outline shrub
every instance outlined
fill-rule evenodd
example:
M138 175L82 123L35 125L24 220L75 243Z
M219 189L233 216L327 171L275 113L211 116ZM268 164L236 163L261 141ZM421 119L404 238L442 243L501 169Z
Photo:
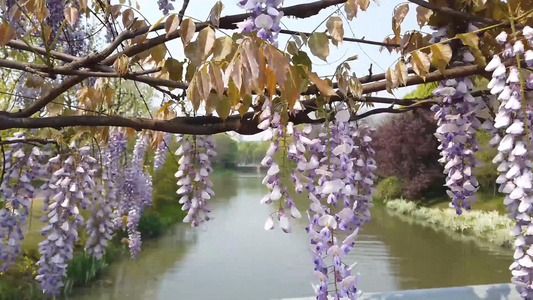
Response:
M141 215L138 226L138 230L141 234L142 239L148 239L157 237L162 234L164 230L164 226L159 215L153 212L149 212L147 211Z
M380 200L387 200L399 198L402 196L402 185L400 180L396 176L392 176L385 179L381 180L378 184L376 188L376 197Z

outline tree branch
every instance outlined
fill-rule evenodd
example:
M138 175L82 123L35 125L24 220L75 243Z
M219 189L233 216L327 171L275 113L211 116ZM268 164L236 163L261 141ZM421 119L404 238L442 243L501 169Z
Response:
M423 0L407 0L413 3L431 10L459 18L460 18L469 22L474 21L489 25L494 25L500 23L495 20L464 12L455 10L445 6L439 7L435 6L430 3Z
M343 41L354 42L366 44L382 46L387 47L400 47L400 44L393 44L374 41L354 38L345 37L344 36ZM282 30L281 28L280 33L285 34L296 35L303 34L309 37L312 33L305 32L301 32L283 29ZM331 39L330 35L327 37Z

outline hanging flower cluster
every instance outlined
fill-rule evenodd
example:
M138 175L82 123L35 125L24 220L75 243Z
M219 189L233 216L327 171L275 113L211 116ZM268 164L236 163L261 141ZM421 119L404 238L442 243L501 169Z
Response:
M240 0L238 3L239 7L245 9L251 13L251 16L247 19L236 24L240 32L247 33L257 30L257 37L268 41L274 45L277 45L277 40L278 34L281 29L280 25L280 21L284 14L279 8L283 4L283 0Z
M164 165L167 154L167 150L168 144L170 141L170 137L171 137L170 133L165 133L163 139L158 146L155 153L154 162L154 171L160 170L163 166Z
M444 172L447 176L446 180L447 192L452 200L451 204L459 215L462 214L463 209L470 210L471 202L475 201L475 193L480 185L472 171L478 164L474 155L479 148L476 136L476 130L482 125L476 117L476 113L487 106L483 101L475 98L471 95L474 85L469 77L441 81L438 87L433 91L434 95L442 97L442 105L434 105L431 109L435 112L438 128L435 134L440 143L439 149L442 157L439 161L444 165ZM460 49L460 53L465 64L471 64L475 59L469 50ZM444 39L446 31L439 30L437 35L438 39ZM470 32L478 28L469 26Z
M87 222L86 226L88 237L85 248L88 254L100 259L105 252L108 240L110 240L114 227L112 220L116 218L114 210L121 196L124 186L124 174L121 161L126 151L126 142L124 134L117 131L110 134L110 138L105 150L102 158L103 164L101 171L101 176L97 182L94 193L94 198L91 204L91 215Z
M14 261L16 257L20 252L20 248L23 238L23 227L27 224L28 210L35 195L35 189L32 184L33 180L40 177L43 167L44 159L48 154L37 147L29 147L23 143L15 143L8 146L9 148L5 153L3 164L5 164L5 174L3 174L2 183L0 189L0 271L5 271L9 263ZM7 138L12 141L25 138L25 133L19 132L14 134L14 138Z
M39 251L42 256L37 263L39 269L36 278L40 283L44 292L50 295L59 295L59 289L63 286L62 278L66 276L67 261L72 259L74 243L78 240L78 229L83 223L83 219L79 209L86 209L90 204L90 200L94 197L96 166L97 160L90 155L90 148L86 146L78 149L74 143L70 145L70 154L66 158L61 155L57 155L49 160L50 165L57 169L52 175L47 186L53 196L48 203L45 203L45 208L48 212L42 219L48 224L42 228L42 233L47 236L45 241L39 243Z
M182 204L182 209L189 211L183 221L189 223L194 227L198 226L202 223L210 220L211 206L206 202L214 196L213 185L208 176L213 170L210 161L217 153L213 150L215 146L211 136L190 136L178 135L178 142L181 144L175 154L180 157L179 162L179 169L174 176L178 179L177 183L179 187L177 194L181 196L179 203Z
M318 149L320 159L318 168L314 171L317 176L317 186L309 194L311 202L310 211L315 214L309 217L310 224L306 229L310 236L314 255L315 273L319 283L313 286L318 299L326 299L331 295L336 299L343 297L355 299L361 295L361 291L356 288L359 276L351 274L354 265L349 266L342 261L342 256L349 252L354 245L354 240L360 227L370 219L371 195L376 164L372 157L374 152L369 144L371 140L369 128L365 127L356 128L355 124L349 123L350 113L346 108L337 112L334 121L326 123L326 133L320 133L321 145ZM337 239L344 233L342 240Z
M292 122L283 122L281 113L272 107L272 101L266 100L263 105L263 111L260 116L261 122L258 127L265 130L266 134L264 139L271 142L266 154L261 164L269 168L263 182L267 187L269 191L260 202L263 204L268 204L277 203L277 210L267 218L265 225L265 230L271 230L275 228L274 219L277 219L282 230L287 233L291 233L292 229L290 222L290 218L301 218L301 214L288 191L287 187L283 184L283 180L288 178L288 160L296 161L297 167L289 172L297 193L303 193L304 184L309 180L304 173L310 166L305 154L306 148L319 140L312 141L306 136L312 131L310 127L305 129L301 132L297 130ZM280 148L284 153L280 153L281 166L275 159L275 155L280 152Z
M506 194L504 201L509 212L509 217L516 220L516 226L511 234L516 237L515 244L514 262L510 267L513 277L513 281L522 287L522 296L527 299L533 297L533 263L532 259L533 253L533 242L531 238L533 225L531 218L533 211L533 189L532 185L533 177L531 169L531 130L533 116L530 107L522 108L522 91L520 85L520 76L518 68L514 66L509 67L508 72L500 57L496 54L486 67L487 71L493 72L491 81L488 86L491 90L491 94L499 96L500 104L495 120L494 128L501 130L502 135L496 135L493 140L499 141L498 153L492 162L499 163L497 170L501 173L496 181L500 186L499 191ZM512 45L506 43L506 49L501 56L505 58L524 55L524 46L521 41L517 41ZM501 45L507 41L507 35L503 33L496 38ZM525 28L523 33L532 32L531 28ZM531 47L532 43L531 36L526 36Z

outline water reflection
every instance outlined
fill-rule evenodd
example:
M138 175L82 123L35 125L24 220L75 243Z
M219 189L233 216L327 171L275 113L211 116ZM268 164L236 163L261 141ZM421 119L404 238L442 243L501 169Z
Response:
M113 265L106 279L111 281L89 289L80 291L79 299L271 299L309 296L312 292L312 261L305 228L307 221L305 217L295 223L293 234L285 234L280 230L264 232L263 227L266 218L273 208L258 203L266 191L261 184L262 177L252 174L219 175L213 179L217 196L213 203L214 220L208 224L208 230L192 230L185 224L178 224L171 233L158 240L145 243L140 257L134 261L126 261ZM356 243L356 249L347 257L348 261L358 261L357 271L362 274L361 288L366 292L387 291L406 289L508 282L507 268L509 261L507 252L503 255L478 246L474 243L455 240L446 235L418 225L409 223L387 214L383 207L375 207L373 211L373 221L363 229ZM297 206L303 210L308 205L304 195L295 198Z

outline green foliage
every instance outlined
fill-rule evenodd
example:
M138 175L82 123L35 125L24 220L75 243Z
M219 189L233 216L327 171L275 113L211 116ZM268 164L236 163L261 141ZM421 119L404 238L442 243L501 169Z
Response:
M480 190L484 193L489 193L496 194L497 186L495 182L498 175L497 168L497 164L491 162L498 152L496 148L490 146L488 142L493 137L490 133L483 131L478 131L476 135L481 148L475 154L476 157L480 164L480 166L474 169L476 177L480 184Z
M260 163L269 147L269 142L263 141L257 141L259 142L251 141L245 141L247 142L242 142L238 144L238 158L237 160L239 164L258 164Z
M429 83L423 84L418 85L416 89L410 93L406 94L404 97L405 99L410 98L422 99L427 98L433 95L432 93L434 89L438 86L438 82L433 82Z
M164 231L164 225L158 213L154 212L146 212L141 215L138 226L138 230L141 234L142 239L148 239L157 237L161 235Z
M402 196L402 184L400 180L395 176L391 176L380 181L376 188L376 198L380 200L388 200L398 198Z
M218 154L210 160L214 168L235 168L237 163L238 147L237 142L230 137L226 134L218 134L213 136L215 144L215 150Z

